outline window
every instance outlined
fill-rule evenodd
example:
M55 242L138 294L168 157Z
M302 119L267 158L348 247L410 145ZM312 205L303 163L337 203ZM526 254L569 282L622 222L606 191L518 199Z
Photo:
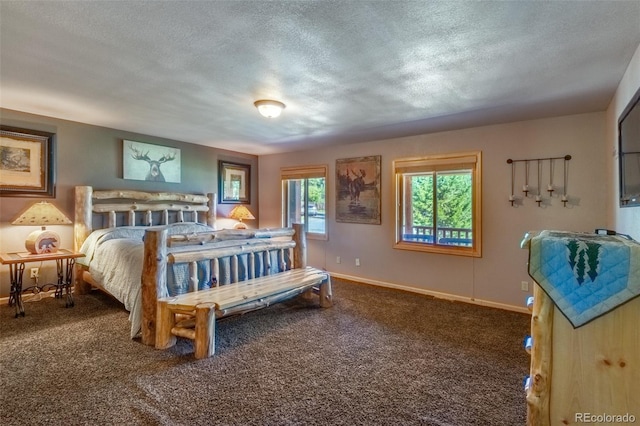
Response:
M327 235L326 224L326 185L327 165L309 166L286 168L281 169L283 212L283 225L289 227L294 223L302 223L309 238L326 239Z
M481 257L481 152L435 155L419 158L401 159L394 161L395 186L397 202L395 248L477 257Z

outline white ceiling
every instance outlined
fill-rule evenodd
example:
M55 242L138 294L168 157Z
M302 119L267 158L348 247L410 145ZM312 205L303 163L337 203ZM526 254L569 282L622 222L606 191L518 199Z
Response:
M254 154L264 154L416 134L525 119L606 110L640 40L640 1L343 1L84 1L0 1L0 106L10 109ZM252 103L262 98L280 100L288 106L279 119L265 119L258 114Z

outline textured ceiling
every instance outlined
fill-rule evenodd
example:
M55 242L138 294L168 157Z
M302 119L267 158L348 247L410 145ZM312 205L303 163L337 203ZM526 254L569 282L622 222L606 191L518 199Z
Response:
M147 1L45 1L0 1L0 106L11 109L254 154L264 154L451 129L557 115L605 110L640 40L640 1L512 1L344 1L205 1L169 2ZM279 119L265 119L258 114L252 102L263 98L280 100L288 106Z

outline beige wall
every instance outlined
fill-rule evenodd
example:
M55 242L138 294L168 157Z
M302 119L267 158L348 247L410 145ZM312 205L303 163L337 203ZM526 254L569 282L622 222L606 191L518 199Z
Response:
M249 155L119 130L100 127L8 110L0 108L0 124L29 129L48 131L56 134L56 159L57 166L56 197L48 200L54 203L73 220L74 210L74 185L91 185L99 189L128 189L198 193L217 192L218 183L217 172L217 160L233 161L252 165L252 196L253 204L249 206L254 215L258 215L257 194L257 156ZM173 147L181 149L181 183L162 183L128 180L122 178L122 139ZM24 251L24 239L33 228L9 225L28 205L38 199L0 197L0 252ZM53 226L49 227L60 234L63 248L73 248L73 226ZM10 287L8 272L8 266L0 266L0 297L8 296ZM55 263L49 262L43 265L42 283L55 281ZM219 205L218 215L223 217L229 212L232 205ZM24 287L31 285L31 279L25 278ZM224 219L219 222L224 226L230 219ZM255 221L249 221L248 226L255 227ZM26 267L38 266L37 262Z
M607 165L610 155L606 142L605 114L604 112L528 121L341 146L318 150L260 157L260 226L279 226L281 221L279 167L312 164L329 164L328 197L328 241L309 241L309 263L342 276L358 277L369 282L409 288L415 291L443 293L499 306L522 307L527 293L520 290L521 281L531 282L526 266L528 252L519 248L519 243L527 230L555 229L579 231L592 231L607 224ZM397 158L479 149L483 151L483 257L479 259L456 256L393 250L394 220L392 177L392 161ZM382 155L382 225L372 225L340 223L335 222L335 159L363 156ZM570 153L568 191L571 202L565 209L556 197L550 204L539 208L531 198L518 207L512 207L508 201L510 190L510 170L506 159L544 158L562 156ZM516 175L522 187L524 172L521 166ZM562 163L558 161L556 176L561 176ZM548 183L548 175L543 172L543 187ZM355 267L355 257L361 258L361 267ZM341 264L336 263L336 256L341 256Z
M609 199L609 219L610 227L621 233L627 234L640 242L640 207L633 207L619 208L619 188L618 139L618 129L617 125L620 115L640 86L640 45L634 55L626 72L606 113L607 127L607 160L609 184L611 189Z

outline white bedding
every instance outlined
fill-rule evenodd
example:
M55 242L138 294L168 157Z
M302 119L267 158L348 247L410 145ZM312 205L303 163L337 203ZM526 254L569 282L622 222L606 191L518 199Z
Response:
M142 311L141 290L141 282L144 246L143 239L145 230L150 228L138 226L139 227L122 227L97 230L91 233L82 246L80 250L86 257L78 259L78 263L82 264L88 267L93 279L102 285L106 291L122 302L126 310L130 312L129 319L131 326L131 338L138 336L141 330ZM170 234L212 231L214 229L203 224L190 223L179 223L168 226Z

